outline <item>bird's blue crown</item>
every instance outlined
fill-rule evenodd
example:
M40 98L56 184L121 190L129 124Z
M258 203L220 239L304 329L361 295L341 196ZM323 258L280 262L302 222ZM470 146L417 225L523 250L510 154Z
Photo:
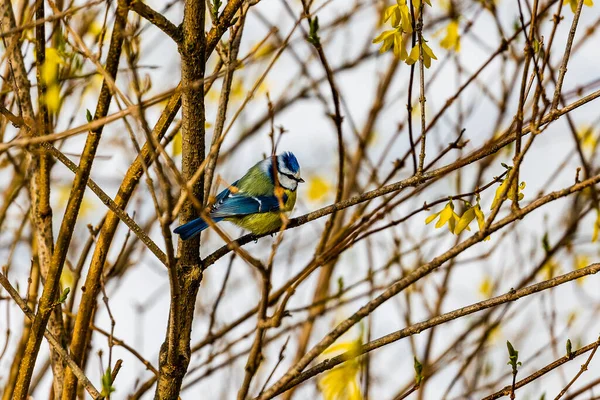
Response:
M295 173L299 171L300 167L298 162L296 158L293 153L289 152L284 152L281 156L283 162L286 168L290 171Z

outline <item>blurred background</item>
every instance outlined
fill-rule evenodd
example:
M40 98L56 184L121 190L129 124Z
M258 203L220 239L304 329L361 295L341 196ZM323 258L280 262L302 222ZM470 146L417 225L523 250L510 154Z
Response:
M267 332L264 358L249 392L255 397L284 354L267 387L274 383L292 364L299 350L306 352L340 322L409 272L460 243L478 230L476 220L470 224L471 232L453 233L424 222L429 215L441 211L449 199L493 183L480 194L480 206L487 218L499 184L493 182L513 164L514 144L509 144L490 155L425 183L348 209L339 217L341 226L349 226L369 214L368 229L385 228L353 242L328 266L319 268L300 284L286 306L291 315ZM300 163L304 180L292 218L306 214L335 202L338 170L338 144L329 85L314 47L305 39L308 29L299 0L263 0L249 8L239 51L244 66L234 73L224 140L220 152L213 191L222 189L271 152L268 98L273 104L273 124L284 129L277 151L293 151ZM392 399L410 389L414 382L413 355L425 366L425 383L409 399L480 399L512 383L505 341L509 340L519 351L519 380L564 355L567 338L575 349L597 340L599 332L600 281L593 275L489 310L482 311L392 343L363 357L357 375L363 398ZM435 0L425 6L423 36L437 57L424 72L427 126L426 165L434 171L484 147L510 130L518 110L523 67L524 34L512 38L521 27L518 0L478 1ZM369 341L440 314L597 262L599 247L592 239L597 215L589 191L554 200L470 248L392 298L344 335L338 342ZM409 132L409 119L416 139L421 135L418 62L412 83L412 113L407 112L411 67L371 41L390 26L381 18L391 1L315 0L310 10L319 18L321 43L334 74L341 101L346 167L347 198L414 175ZM244 377L244 369L257 318L238 319L258 305L262 278L249 264L229 253L205 270L197 299L191 345L193 353L180 398L234 399ZM94 325L107 333L112 328L107 303L114 321L114 336L140 355L115 343L112 360L123 359L112 398L127 399L153 376L139 357L158 367L159 349L165 338L170 296L167 270L122 223L107 257L110 276L105 279L106 302L99 299ZM584 155L592 175L598 174L597 149L599 110L596 100L578 107L549 125L536 137L521 166L518 182L525 182L522 205L574 183ZM128 13L137 72L146 86L141 99L149 100L176 87L180 79L180 59L176 44L156 27L133 12ZM563 87L561 108L600 89L599 7L583 5ZM0 233L0 261L9 267L9 280L24 294L31 265L31 229L27 220L29 197L24 188L6 210ZM86 124L86 109L94 111L102 79L90 61L81 59L81 67L60 83L60 104L53 116L54 133ZM112 198L137 154L122 119L106 124L91 176ZM275 291L303 270L314 257L327 216L287 231L274 261L272 287ZM69 7L84 6L68 19L92 51L105 56L117 2L73 2ZM0 291L0 345L6 348L0 361L0 387L6 384L23 323L22 311ZM89 189L85 195L67 259L73 269L90 239L89 225L96 228L108 209ZM518 399L554 398L583 365L587 353L518 390ZM568 3L562 6L544 78L545 95L551 102L555 85L549 77L558 73L574 14ZM126 210L161 248L165 244L144 177ZM74 174L57 162L51 171L54 232L58 232ZM100 384L110 346L108 336L94 330L85 370L93 383ZM33 398L46 398L51 386L47 342L43 342L34 377ZM600 361L595 357L569 393L590 385L577 399L600 397ZM207 144L212 138L223 79L217 78L205 97ZM549 8L537 25L538 47L548 45L559 1L541 2L538 9ZM23 150L14 148L3 155L0 184L5 202L15 187L7 153L17 158ZM55 146L77 164L85 141L85 132L57 142ZM145 2L178 26L183 16L183 2ZM324 397L316 377L293 390L293 399L312 399ZM253 257L267 261L274 238L266 237L243 246ZM135 100L130 70L124 54L116 85ZM201 256L206 257L225 243L212 231L202 235ZM166 102L158 101L144 110L150 126L154 126ZM332 269L324 291L329 299L320 302L316 292L325 267ZM180 132L166 149L178 166L181 158ZM536 84L529 68L533 86L525 105L525 122L529 121ZM138 120L127 118L140 144L146 140ZM3 142L13 139L19 130L4 121ZM243 234L240 228L225 222L219 225L233 238ZM34 62L31 45L26 38L22 48L28 63ZM525 22L530 20L532 2L521 1ZM210 344L204 343L208 336L225 328L228 332ZM207 77L217 64L216 51L207 61ZM510 213L510 200L506 200L496 221ZM59 70L74 66L62 53ZM458 216L470 205L454 200ZM74 281L67 271L62 278L63 287ZM302 350L307 319L313 322ZM113 100L109 115L124 107ZM504 39L509 42L506 52L497 52ZM177 200L179 188L173 179L172 192ZM77 307L80 289L71 292ZM152 399L153 387L140 397ZM426 211L413 212L440 199ZM475 195L462 197L475 205ZM82 267L84 277L91 253ZM17 11L22 2L12 1Z

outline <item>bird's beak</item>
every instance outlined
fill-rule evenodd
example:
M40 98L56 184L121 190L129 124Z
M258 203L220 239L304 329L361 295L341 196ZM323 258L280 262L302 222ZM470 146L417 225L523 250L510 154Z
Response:
M300 183L304 183L306 181L304 179L300 178L299 177L297 181Z

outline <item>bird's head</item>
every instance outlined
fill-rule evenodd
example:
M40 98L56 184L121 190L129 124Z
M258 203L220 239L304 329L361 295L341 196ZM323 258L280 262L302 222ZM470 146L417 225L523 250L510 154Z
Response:
M276 166L279 184L284 188L290 190L295 191L298 184L304 182L300 174L300 166L294 154L290 152L284 152L276 157L277 164Z

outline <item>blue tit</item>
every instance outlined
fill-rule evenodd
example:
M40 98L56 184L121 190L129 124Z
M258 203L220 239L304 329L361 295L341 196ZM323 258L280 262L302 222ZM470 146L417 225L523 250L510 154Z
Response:
M231 222L258 235L277 229L281 226L282 221L280 213L283 212L287 214L291 212L296 202L298 183L304 182L300 175L300 166L295 156L290 152L286 152L275 157L269 157L250 168L243 177L218 194L215 201L210 210L209 215L215 223L223 220ZM207 228L208 224L203 219L199 218L178 227L174 230L184 240L192 238ZM276 196L276 178L282 194ZM280 199L283 206L280 209ZM275 159L276 165L272 166Z

